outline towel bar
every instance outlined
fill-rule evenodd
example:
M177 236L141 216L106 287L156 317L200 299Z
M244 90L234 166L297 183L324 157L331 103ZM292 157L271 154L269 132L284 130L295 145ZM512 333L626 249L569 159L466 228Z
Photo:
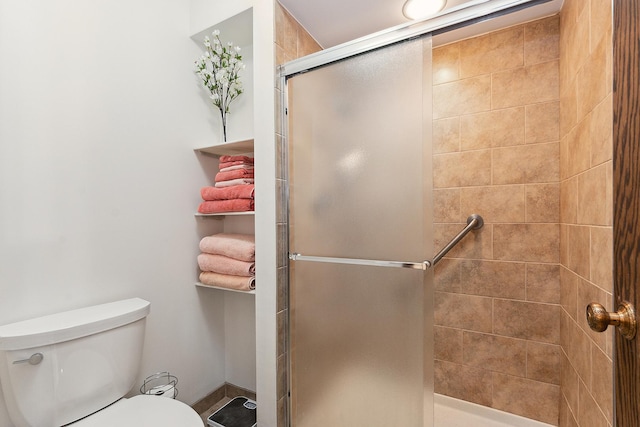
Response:
M372 266L387 267L406 268L424 270L428 269L431 265L431 262L426 260L421 262L390 261L380 260L359 259L330 257L308 256L302 255L298 253L289 253L289 259L293 261L306 261L331 263L346 264L359 265Z
M289 253L289 259L293 261L302 261L346 264L385 267L405 268L425 270L433 266L438 262L467 234L472 230L479 229L483 226L484 222L482 216L473 214L467 218L467 226L457 235L434 257L433 261L426 260L421 262L399 261L361 259L315 256L307 256L297 253Z

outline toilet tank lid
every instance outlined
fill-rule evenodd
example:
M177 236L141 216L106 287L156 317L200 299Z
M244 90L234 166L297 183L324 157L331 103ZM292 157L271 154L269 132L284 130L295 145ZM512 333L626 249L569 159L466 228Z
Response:
M53 314L37 318L0 326L0 350L16 350L49 345L83 337L132 323L147 316L150 310L150 303L140 298L129 299Z

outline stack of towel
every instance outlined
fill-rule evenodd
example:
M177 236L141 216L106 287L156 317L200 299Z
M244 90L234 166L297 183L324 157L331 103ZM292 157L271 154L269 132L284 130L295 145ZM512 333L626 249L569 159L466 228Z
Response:
M254 211L254 158L245 156L225 156L220 156L219 163L219 172L216 174L214 186L201 188L201 194L203 201L198 208L198 212L204 214L217 213Z
M200 249L202 253L198 257L198 264L201 271L199 278L201 283L206 285L248 291L255 289L255 239L253 235L221 233L205 237L200 241Z

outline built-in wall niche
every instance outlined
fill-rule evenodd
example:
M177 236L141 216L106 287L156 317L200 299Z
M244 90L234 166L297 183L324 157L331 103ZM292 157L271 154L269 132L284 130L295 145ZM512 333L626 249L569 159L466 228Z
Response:
M244 92L231 104L227 119L227 141L223 141L219 109L211 104L207 91L200 87L202 106L207 109L207 113L211 126L211 132L207 139L193 141L195 156L198 164L193 167L200 167L204 173L201 187L214 185L214 178L219 169L219 157L223 155L242 155L253 156L254 106L253 8L249 8L231 17L211 25L191 37L201 53L205 52L204 39L207 35L210 39L214 30L220 30L220 38L223 43L230 43L241 48L242 61L246 65L241 75ZM199 293L213 293L215 297L224 300L224 338L216 337L217 344L224 346L225 362L225 382L252 391L256 392L256 294L260 291L235 291L225 288L218 288L198 283L199 268L195 265L194 280ZM201 239L206 236L219 233L255 234L255 219L254 212L243 212L239 213L207 214L195 214L195 223L198 239L194 239L193 245L197 248ZM193 72L194 85L201 85L198 76ZM189 190L198 194L201 188L194 188ZM202 339L215 339L209 336ZM196 204L192 210L198 209Z
M254 132L254 109L253 102L254 98L253 73L253 7L216 24L214 24L195 34L191 38L203 54L205 50L204 43L205 36L213 37L211 35L214 30L220 30L220 40L225 44L230 43L241 48L240 52L245 68L240 75L244 92L234 100L230 107L230 111L227 116L227 141L239 141L253 138ZM211 111L210 120L212 135L211 141L200 143L201 146L217 144L222 142L222 128L219 110L212 105L206 90L201 88L201 99ZM194 82L200 85L199 78L194 73ZM194 57L194 61L198 58Z

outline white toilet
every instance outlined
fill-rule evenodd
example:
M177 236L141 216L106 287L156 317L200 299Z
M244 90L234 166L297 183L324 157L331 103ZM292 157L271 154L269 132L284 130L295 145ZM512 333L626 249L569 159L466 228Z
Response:
M11 324L0 327L0 380L9 414L16 427L58 427L70 424L75 427L202 427L203 423L199 415L187 405L171 398L146 395L139 395L129 398L123 398L134 386L139 370L143 345L146 317L150 309L150 303L138 298L134 298L56 314Z

